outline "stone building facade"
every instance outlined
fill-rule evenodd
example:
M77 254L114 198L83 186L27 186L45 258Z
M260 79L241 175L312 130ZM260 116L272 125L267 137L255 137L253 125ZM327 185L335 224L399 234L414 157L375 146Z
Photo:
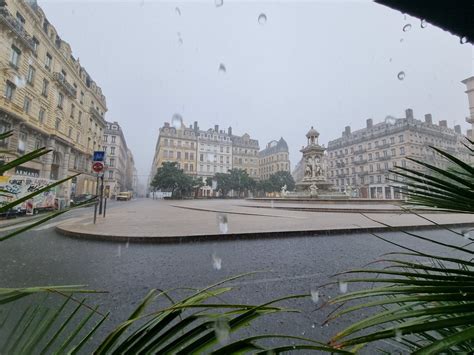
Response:
M260 179L264 180L269 178L270 176L278 171L286 171L290 172L290 168L289 151L288 146L285 140L281 137L278 141L274 140L268 143L265 149L261 150L258 155L259 161L259 175Z
M196 121L193 126L186 127L181 120L172 125L168 122L165 122L163 127L159 128L159 135L155 149L155 153L152 165L150 180L152 180L158 168L165 162L177 162L179 167L187 174L192 176L196 176L197 172L196 156L197 152L197 137L200 132Z
M105 163L107 168L104 174L104 186L109 192L109 198L114 198L120 191L132 191L131 175L134 168L133 156L127 146L126 140L120 125L116 122L108 122L104 131L102 142L104 151L106 152L106 159Z
M472 76L462 81L462 83L466 85L466 93L468 97L468 101L469 109L470 114L469 117L466 117L466 122L470 124L471 124L471 129L467 131L467 136L472 140L474 140L474 76Z
M232 143L232 167L235 168L245 170L253 178L257 180L259 179L259 161L258 156L259 148L259 144L258 140L250 138L250 135L246 133L242 136L232 135L232 130L233 129L229 128L228 133L231 139Z
M54 27L50 24L41 8L34 1L18 0L2 0L0 7L0 132L12 130L14 135L0 143L2 150L8 150L0 160L7 161L44 146L52 150L47 155L25 164L19 171L8 172L14 174L25 172L32 175L55 180L61 179L76 173L82 174L60 187L57 195L67 201L71 195L96 192L96 180L91 171L91 159L93 151L101 148L101 137L106 124L104 118L107 109L105 96L77 59L73 57L70 45L61 39Z
M366 128L351 132L351 127L347 126L341 137L328 143L327 154L328 163L327 178L340 191L345 191L349 185L351 190L356 190L361 198L397 199L401 198L399 189L403 184L403 180L388 171L394 167L399 166L422 170L420 166L406 159L413 158L427 162L443 169L448 168L448 161L428 147L431 145L444 149L462 159L469 159L468 151L462 144L463 138L459 124L454 129L448 128L446 119L434 125L431 114L426 114L423 121L414 118L412 110L407 108L405 118L396 118L388 116L385 121L374 125L372 119L367 120ZM390 181L390 179L397 179L397 181Z

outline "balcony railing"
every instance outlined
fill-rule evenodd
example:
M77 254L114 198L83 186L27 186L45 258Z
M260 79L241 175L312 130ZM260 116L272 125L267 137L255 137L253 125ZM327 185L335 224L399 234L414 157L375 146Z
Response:
M65 77L62 73L56 72L53 75L53 77L66 93L69 96L76 99L77 91L74 87L74 86L67 82L66 78Z
M0 7L0 22L7 26L9 29L15 33L20 41L30 49L34 52L36 51L35 44L33 39L25 30L22 23L17 19L13 16L11 14L5 7Z
M346 175L345 173L340 174L342 173L337 174L338 179L339 178L343 178L347 176Z
M345 163L343 162L336 162L336 167L340 168L345 166Z
M91 115L92 115L100 121L104 121L105 122L104 118L103 117L97 109L93 107L92 108L91 106L89 111ZM176 146L178 145L173 145Z
M390 144L388 143L384 143L386 144L380 144L375 147L376 148L380 149L384 149L390 147Z
M354 163L356 165L361 165L367 163L367 160L365 159L361 160L355 160Z
M354 151L354 154L362 154L366 152L366 149L362 148L363 149L358 149Z
M380 161L390 160L391 158L391 156L389 155L385 155L387 156L381 156L376 159Z
M359 172L358 175L360 176L364 176L368 175L368 171L361 171L363 172Z

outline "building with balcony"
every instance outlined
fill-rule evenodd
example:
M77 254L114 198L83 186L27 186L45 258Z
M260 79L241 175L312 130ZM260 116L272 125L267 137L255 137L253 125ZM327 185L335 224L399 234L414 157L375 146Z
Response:
M278 171L285 171L290 172L290 168L289 151L288 146L285 140L281 137L278 141L274 140L268 143L265 149L261 150L258 155L259 161L259 175L260 179L264 180L269 178L270 176Z
M462 81L462 83L466 85L466 93L468 97L468 101L469 109L470 114L469 117L466 117L466 122L470 124L471 124L471 129L467 131L467 136L472 140L474 140L474 76L472 76Z
M132 181L134 165L133 155L127 146L126 140L122 129L116 120L115 122L107 122L104 132L102 140L103 149L106 154L106 170L104 174L104 186L109 193L108 198L115 198L119 192L128 191L132 191Z
M13 135L0 143L3 150L9 151L1 155L0 160L7 162L33 150L44 146L52 150L48 154L25 164L8 174L27 174L53 180L61 179L76 173L82 174L59 187L58 196L68 201L70 196L85 193L94 193L96 189L96 177L92 174L91 165L92 152L101 148L101 139L105 125L104 116L107 109L105 95L73 55L70 45L61 39L53 25L49 22L40 6L33 0L1 0L0 8L0 132L13 130Z
M198 131L197 142L197 163L198 169L197 174L204 179L208 177L212 177L217 173L226 173L233 168L232 161L232 143L231 136L224 130L219 130L219 125L215 125L213 130L212 128L205 131Z
M255 179L259 179L259 161L258 157L259 147L259 142L255 139L251 139L249 134L245 133L245 134L241 136L237 136L232 134L232 129L233 128L229 127L228 132L232 142L232 168L245 170L249 175L251 177Z
M328 163L327 178L340 191L345 191L350 186L358 191L359 197L366 198L374 198L397 199L401 198L400 189L403 185L403 180L389 171L395 167L400 166L422 171L421 167L407 159L412 158L424 161L443 169L449 167L449 162L429 147L434 146L445 150L464 160L469 160L469 153L462 143L464 139L460 125L456 125L454 129L448 128L446 119L434 125L431 114L426 114L423 121L414 118L412 110L407 108L405 118L396 118L389 116L384 121L374 125L372 119L368 119L365 128L352 132L348 125L340 138L328 142L327 155Z

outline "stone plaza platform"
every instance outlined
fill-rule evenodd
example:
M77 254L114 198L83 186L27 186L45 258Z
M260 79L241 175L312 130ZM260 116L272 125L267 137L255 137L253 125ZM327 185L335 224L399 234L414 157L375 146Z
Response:
M420 211L419 215L408 213L396 204L349 204L341 205L300 203L276 201L228 200L162 200L140 199L133 201L125 201L110 211L105 218L99 216L94 226L92 216L81 219L76 219L59 224L56 228L59 233L76 238L137 242L176 243L194 241L227 240L247 238L266 238L285 237L297 235L322 235L364 232L377 232L390 230L390 226L397 228L431 228L439 224L451 227L474 227L474 216L467 214L441 213L437 211Z

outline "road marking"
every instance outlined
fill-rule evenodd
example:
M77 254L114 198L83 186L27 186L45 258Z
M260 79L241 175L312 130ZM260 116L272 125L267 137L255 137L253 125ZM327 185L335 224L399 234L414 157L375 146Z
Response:
M33 223L34 223L34 221L32 222L27 222L15 224L13 225L0 228L0 232L12 230L21 228L29 225Z

